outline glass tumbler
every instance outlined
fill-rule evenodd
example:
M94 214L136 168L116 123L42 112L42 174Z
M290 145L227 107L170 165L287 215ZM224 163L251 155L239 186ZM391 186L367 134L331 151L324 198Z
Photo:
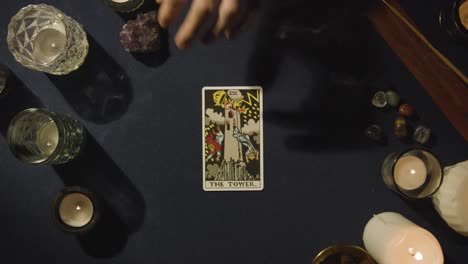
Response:
M7 133L7 139L11 150L15 157L26 163L35 164L63 164L77 157L84 146L85 136L85 130L79 122L71 117L66 115L47 111L43 109L31 108L23 111L15 116L9 125Z
M77 69L83 64L88 52L89 46L86 33L81 25L73 19L69 17L55 7L43 4L37 5L30 5L23 8L11 19L8 29L7 43L10 50L18 62L28 68L56 75L65 75Z
M381 171L384 183L392 190L405 198L414 199L423 199L431 197L439 188L442 185L443 173L441 165L437 158L431 153L425 150L415 149L411 149L403 152L390 154L383 162Z

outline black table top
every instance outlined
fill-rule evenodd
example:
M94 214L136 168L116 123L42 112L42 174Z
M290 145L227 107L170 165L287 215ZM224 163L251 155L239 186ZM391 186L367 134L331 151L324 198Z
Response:
M222 41L207 47L197 43L191 49L179 51L169 39L169 57L154 56L141 60L127 53L119 43L119 30L124 21L100 1L45 0L83 24L92 39L90 55L82 69L67 77L54 77L26 69L14 61L6 46L6 30L9 19L19 8L36 1L17 0L4 2L0 13L0 58L26 86L0 100L2 133L14 111L40 105L53 111L69 113L81 120L91 135L85 157L67 166L34 166L22 164L11 155L4 137L0 139L0 187L1 225L4 229L1 241L2 260L15 263L156 263L309 263L321 249L339 243L362 245L362 229L373 214L388 211L398 212L430 231L440 240L448 263L466 263L468 240L448 228L427 201L415 204L403 200L386 188L381 179L379 170L382 160L392 152L420 146L414 143L402 143L392 136L392 123L397 111L390 109L383 111L370 106L370 98L374 91L391 87L416 109L420 118L415 124L426 123L432 128L436 137L430 149L445 167L468 158L467 145L418 83L399 61L381 38L371 29L364 19L349 19L345 23L325 17L326 31L310 33L321 25L320 19L309 22L306 8L291 17L288 8L275 9L268 6L257 26L233 41ZM201 87L215 85L262 85L264 89L265 190L261 192L209 193L202 191L201 114ZM106 199L112 209L104 225L88 236L78 238L60 231L52 221L51 208L55 195L66 184L87 186ZM373 123L382 124L388 136L388 144L380 145L367 141L362 135L364 128ZM106 98L116 101L115 107L103 109ZM120 78L121 82L113 82L105 77ZM169 36L173 36L176 29L170 29Z

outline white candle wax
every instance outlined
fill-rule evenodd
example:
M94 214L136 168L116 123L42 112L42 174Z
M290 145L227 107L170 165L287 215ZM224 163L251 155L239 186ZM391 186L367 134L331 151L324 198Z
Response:
M63 24L57 23L43 29L37 34L32 42L33 44L33 54L34 58L43 63L46 64L56 59L62 52L65 48L67 39L66 38L65 28Z
M368 222L364 230L363 237L364 244L370 255L380 264L443 264L444 260L442 249L438 241L431 233L408 220L399 214L391 212L386 212L375 216Z
M124 3L129 1L131 0L112 0L113 2L120 3Z
M401 188L405 190L414 190L422 186L426 180L427 176L427 170L425 165L423 161L417 157L411 156L403 156L396 162L394 170L394 175L395 183Z
M449 226L460 234L468 237L468 160L446 168L444 170L444 179L440 188L433 197L433 201L435 208L443 219L446 221Z
M72 193L65 196L62 200L59 206L59 214L62 221L67 225L74 227L82 227L89 223L93 217L94 209L93 205L91 201L88 197L83 194L79 193Z
M37 139L36 144L40 151L49 156L50 155L54 152L57 146L59 139L59 132L56 123L52 121L46 123L40 127L37 133Z

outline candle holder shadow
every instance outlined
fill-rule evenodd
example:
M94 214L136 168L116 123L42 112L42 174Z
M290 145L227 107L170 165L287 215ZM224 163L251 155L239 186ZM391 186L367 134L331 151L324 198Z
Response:
M88 34L89 48L89 52L87 58L82 66L75 71L67 75L61 76L47 75L48 77L60 91L68 102L80 117L93 123L104 124L117 120L123 116L127 111L133 96L133 92L130 81L128 76L121 66Z
M71 186L80 186L90 190L97 197L100 207L100 219L94 228L90 231L80 236L79 239L83 249L89 255L102 258L115 256L123 249L130 234L137 231L143 223L146 210L144 198L135 186L89 133L87 133L87 145L79 158L66 164L53 166L54 169L66 185Z
M398 195L398 197L412 209L429 222L432 227L440 231L438 235L439 241L441 241L442 247L444 248L443 242L448 240L453 242L460 246L464 245L468 245L468 238L465 237L459 234L448 226L448 225L439 215L435 209L431 199L415 200L410 200Z
M6 82L5 88L0 95L0 134L1 132L5 138L6 136L9 124L15 115L24 110L30 108L43 108L43 105L39 98L30 90L26 87L22 81L18 79L16 75L10 74Z
M274 85L276 76L284 76L280 68L284 59L297 61L309 74L307 78L314 81L307 89L306 97L297 99L303 101L302 105L291 111L265 111L264 120L289 130L285 140L288 149L296 151L336 151L367 148L374 145L365 136L365 128L375 123L374 111L369 98L373 96L370 86L380 67L379 56L374 43L377 39L369 23L354 10L356 5L339 10L324 3L316 3L316 1L305 1L297 5L284 1L266 11L260 25L256 45L250 59L246 83L255 83L261 85L267 93ZM288 97L294 98L296 92L293 87L289 87ZM310 14L311 10L321 10L317 16ZM323 10L329 7L330 13ZM293 18L287 14L295 13ZM301 84L295 82L292 86Z

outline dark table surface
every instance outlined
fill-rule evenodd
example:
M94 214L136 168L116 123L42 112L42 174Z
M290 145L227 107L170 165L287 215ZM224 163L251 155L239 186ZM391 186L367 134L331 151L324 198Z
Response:
M60 78L29 70L15 62L4 41L9 18L21 7L38 1L17 0L3 2L0 14L0 58L24 84L0 100L2 134L15 111L34 106L42 106L53 111L69 113L80 119L89 131L90 139L84 157L66 166L30 166L17 161L9 152L5 138L0 139L0 199L2 235L0 251L2 263L231 263L309 263L321 249L337 243L362 244L362 229L373 214L388 211L398 212L430 231L440 240L448 263L467 263L468 241L447 227L427 201L415 204L404 201L385 187L379 173L381 162L389 153L419 146L414 143L403 143L392 137L392 124L397 112L393 109L382 111L369 105L373 91L392 87L417 110L420 119L411 124L426 123L433 129L435 136L430 148L444 166L468 159L467 145L421 87L364 19L343 14L344 20L332 19L330 9L296 6L275 8L268 4L258 24L235 41L223 41L207 47L197 43L189 50L178 51L169 38L169 54L138 59L125 52L119 42L119 31L124 20L98 0L45 0L82 23L92 38L90 55L83 67L72 75ZM262 85L264 89L264 134L265 188L263 192L209 193L202 191L201 114L201 87L212 85ZM64 184L87 186L104 199L109 210L101 225L93 233L78 238L60 231L51 218L51 205ZM375 144L363 138L363 128L372 123L382 124L388 136L388 144Z

